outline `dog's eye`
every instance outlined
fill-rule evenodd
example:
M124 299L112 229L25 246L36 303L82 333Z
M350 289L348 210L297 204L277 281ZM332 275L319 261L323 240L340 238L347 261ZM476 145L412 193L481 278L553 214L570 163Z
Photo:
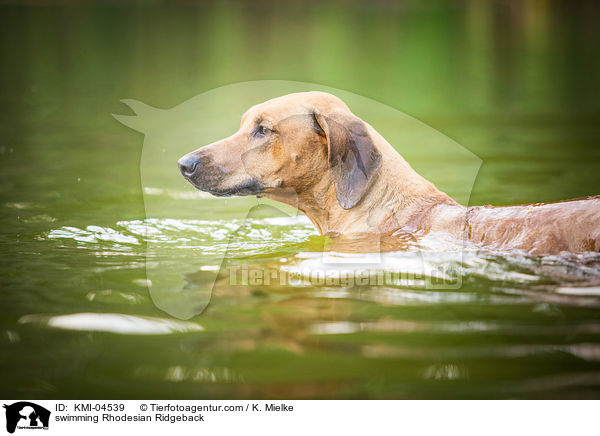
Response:
M256 131L259 136L265 136L271 133L272 131L272 130L263 125L259 125L256 130Z

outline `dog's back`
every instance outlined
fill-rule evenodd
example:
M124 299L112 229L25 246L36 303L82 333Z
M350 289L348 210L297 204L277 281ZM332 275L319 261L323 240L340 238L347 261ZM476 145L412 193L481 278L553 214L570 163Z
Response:
M503 207L494 207L484 206L471 208L467 214L467 236L469 240L496 249L521 249L532 254L551 254L563 251L577 252L600 251L600 196L582 199L553 203Z

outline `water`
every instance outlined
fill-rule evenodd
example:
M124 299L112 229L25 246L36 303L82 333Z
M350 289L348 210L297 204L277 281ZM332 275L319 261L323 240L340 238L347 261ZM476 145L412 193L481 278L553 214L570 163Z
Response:
M139 164L143 137L116 122L109 114L125 112L119 100L129 96L166 109L212 88L246 80L285 79L329 85L375 99L424 121L483 158L469 204L509 204L567 199L600 193L600 163L599 46L595 28L600 11L592 2L567 9L567 3L512 2L487 6L475 1L396 7L380 1L337 9L336 3L301 6L261 3L252 6L205 4L201 6L119 5L2 6L2 67L0 205L2 209L0 296L1 387L6 397L35 398L594 398L600 397L600 258L593 254L538 257L474 250L459 252L440 241L426 241L426 249L387 253L381 271L401 271L381 285L319 282L310 272L331 271L340 278L345 270L371 270L371 255L349 255L288 209L271 210L245 221L239 219L259 203L255 198L214 199L181 187L141 186ZM208 306L200 315L184 320L171 317L153 304L144 267L168 251L172 265L188 265L191 259L202 259L202 267L180 273L189 293L218 276ZM418 153L410 162L443 189L452 191L461 180L461 164ZM245 269L272 272L277 279L269 285L230 282L231 272ZM455 274L447 286L430 288L423 264ZM145 217L144 195L178 212L171 217ZM193 216L199 210L211 210L211 216ZM387 120L370 120L377 129Z

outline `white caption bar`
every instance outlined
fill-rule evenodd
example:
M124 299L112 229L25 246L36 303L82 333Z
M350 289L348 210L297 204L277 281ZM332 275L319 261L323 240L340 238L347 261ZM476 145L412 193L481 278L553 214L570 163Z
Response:
M590 434L597 431L597 413L600 401L340 401L279 401L251 400L247 401L209 400L185 401L87 401L5 400L2 424L8 432L19 436L36 435L97 435L134 433L146 435L183 434L251 434L269 435L317 433L322 434L366 434L377 432L412 435L470 435L543 434L547 435Z

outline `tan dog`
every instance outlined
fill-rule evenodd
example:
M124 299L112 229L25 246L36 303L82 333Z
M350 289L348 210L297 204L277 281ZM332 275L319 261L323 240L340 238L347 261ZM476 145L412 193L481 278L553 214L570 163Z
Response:
M600 196L558 203L503 207L480 206L468 208L459 204L415 172L405 160L371 126L355 116L341 100L321 91L286 95L252 107L242 117L240 129L234 135L185 155L177 162L184 177L197 188L218 196L243 195L264 196L296 207L308 216L321 234L372 234L389 235L399 231L416 234L443 232L495 249L519 249L536 254L548 254L563 251L579 252L600 250Z

